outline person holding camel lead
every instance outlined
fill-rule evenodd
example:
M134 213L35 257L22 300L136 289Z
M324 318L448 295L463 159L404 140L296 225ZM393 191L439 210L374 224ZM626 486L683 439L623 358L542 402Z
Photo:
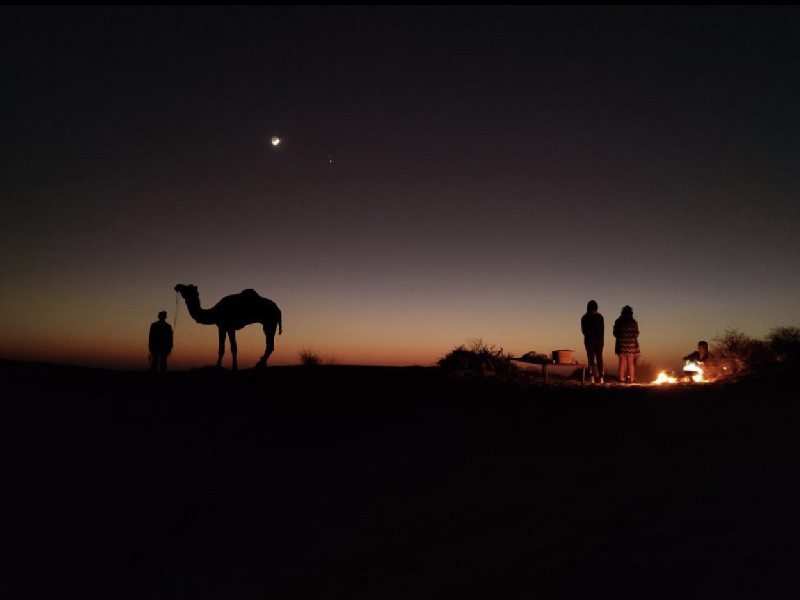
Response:
M158 320L151 324L149 332L149 340L148 345L150 354L151 370L153 372L165 373L167 369L167 359L173 348L173 331L171 326L166 321L167 314L165 310L158 313Z

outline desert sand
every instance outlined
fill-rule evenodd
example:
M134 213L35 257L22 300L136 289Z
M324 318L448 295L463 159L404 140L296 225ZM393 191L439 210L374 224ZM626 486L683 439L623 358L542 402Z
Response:
M787 380L755 377L722 384L633 387L524 384L487 377L447 378L437 368L339 367L279 367L234 373L206 369L161 375L5 362L1 364L5 434L6 547L12 550L10 598L69 596L112 599L255 598L306 599L583 598L596 595L621 598L797 598L800 451L797 388Z

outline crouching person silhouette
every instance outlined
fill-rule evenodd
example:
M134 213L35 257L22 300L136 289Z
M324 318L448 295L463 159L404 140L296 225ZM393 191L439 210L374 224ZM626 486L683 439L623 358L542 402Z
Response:
M711 356L709 352L709 344L705 341L699 341L698 343L697 350L688 355L683 357L683 360L696 363L700 365L703 365L711 360Z
M699 374L701 378L712 379L716 378L719 374L715 360L709 352L709 344L705 341L699 341L696 351L688 355L683 357L684 363L684 373L693 376Z
M173 347L173 332L172 328L166 321L167 314L165 310L158 313L158 320L151 324L149 332L149 347L151 367L151 372L165 373L167 369L167 359Z

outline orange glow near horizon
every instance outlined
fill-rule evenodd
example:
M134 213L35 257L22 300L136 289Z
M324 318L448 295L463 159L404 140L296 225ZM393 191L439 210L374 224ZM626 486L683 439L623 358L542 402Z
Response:
M252 276L243 276L258 292L277 301L283 312L284 333L275 337L275 350L268 363L275 366L300 364L300 352L314 352L323 363L386 366L432 366L455 347L479 340L516 357L532 351L547 354L557 348L573 348L579 361L585 361L579 324L581 303L566 304L557 297L544 296L532 307L522 306L512 297L498 299L477 283L473 293L432 287L424 294L418 290L406 297L393 289L371 292L366 283L359 297L344 294L338 285L315 292L311 283L300 289L274 288ZM42 282L17 294L0 297L0 358L132 370L148 368L147 333L159 310L167 310L169 324L176 324L175 347L168 365L178 371L216 364L218 340L216 327L194 323L182 300L175 316L174 276L161 281L135 280L106 290L97 285L77 284L58 279L58 303ZM678 368L678 358L696 343L693 330L677 331L670 319L652 309L638 313L644 362ZM239 367L252 368L264 352L265 338L259 325L249 325L237 333ZM200 287L203 307L213 306L223 295L248 286L236 281ZM607 330L604 356L608 372L614 372L616 364L610 330L615 314L610 307L604 310ZM222 366L230 367L231 355L227 342Z
M136 343L126 340L91 340L74 336L48 338L38 335L16 343L7 340L0 345L0 358L21 361L42 362L77 366L131 370L143 370L149 367L146 340ZM311 352L319 357L322 363L374 366L432 366L448 349L416 347L382 347L360 348L346 345L336 348L329 345L302 343L284 340L284 336L276 336L276 348L268 364L273 366L300 365L300 352ZM218 344L215 328L204 328L197 332L177 331L176 344L169 360L169 368L175 370L187 370L216 364ZM254 366L264 351L264 337L259 328L253 325L247 335L239 335L237 361L241 369ZM223 367L230 368L231 358L230 347L226 340Z
M200 10L180 12L170 37L151 25L163 11L136 7L98 29L94 10L14 10L7 54L14 57L13 77L5 101L3 201L0 205L0 358L128 369L147 368L147 330L162 309L177 327L170 368L181 369L216 364L217 328L195 323L174 291L176 284L197 285L202 307L209 310L223 298L249 288L281 307L284 328L268 364L297 365L304 350L336 364L432 365L454 348L477 340L513 356L571 348L586 363L580 319L593 299L605 321L604 364L617 372L612 326L624 305L632 306L640 330L641 366L681 370L681 357L731 327L762 341L774 326L795 326L800 312L800 211L793 174L800 137L786 134L796 115L784 74L794 67L795 31L776 28L779 11L751 20L737 8L719 22L719 40L735 39L746 28L751 41L718 51L700 26L706 15L669 9L663 23L641 9L621 9L620 35L578 36L572 53L550 51L576 31L595 32L596 9L528 8L536 35L507 7L492 9L489 28L482 9L432 10L423 29L414 18L391 18L400 8L362 12L365 22L342 17L334 28L320 27L321 8L228 11L223 19ZM253 324L237 333L240 366L255 365L265 349L263 332ZM330 46L334 39L348 58L347 78ZM698 77L691 64L714 64L713 77ZM275 48L301 48L275 61ZM659 56L658 68L642 69L648 56ZM749 127L730 129L743 113Z

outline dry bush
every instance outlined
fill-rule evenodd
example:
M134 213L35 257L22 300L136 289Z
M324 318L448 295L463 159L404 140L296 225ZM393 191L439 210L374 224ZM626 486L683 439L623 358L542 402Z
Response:
M755 339L734 328L727 328L723 334L714 338L714 353L716 357L728 363L734 372L758 371L774 361L774 357L767 343L761 340Z
M511 363L512 355L504 353L502 348L496 350L494 346L488 346L480 339L470 341L468 345L458 346L437 362L438 366L448 374L497 375L505 376L517 373L517 367Z
M336 358L332 356L328 359L324 359L317 353L309 349L304 349L297 353L299 355L301 365L310 367L322 365L335 365L339 363Z
M300 364L304 366L319 366L322 362L318 354L308 349L303 349L298 353L300 360Z
M789 365L795 365L800 363L800 327L792 326L788 327L777 327L772 329L767 336L769 347L776 361Z

